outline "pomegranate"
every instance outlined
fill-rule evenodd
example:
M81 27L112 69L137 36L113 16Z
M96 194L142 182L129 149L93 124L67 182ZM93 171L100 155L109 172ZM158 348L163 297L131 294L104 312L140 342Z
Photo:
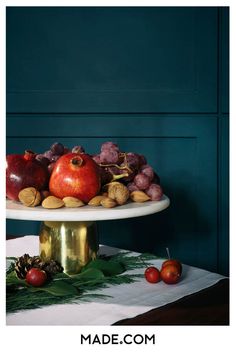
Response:
M38 191L46 189L48 183L49 175L47 167L40 162L36 160L36 154L31 151L26 151L24 155L17 154L13 154L7 155L6 160L7 165L6 170L6 194L8 198L14 200L18 201L18 195L21 190L28 187L35 187Z
M49 189L51 194L57 197L62 198L69 196L78 198L79 199L86 203L91 199L98 194L101 185L100 182L100 173L98 165L96 164L90 156L84 153L81 154L77 153L68 153L68 154L61 156L54 166L50 179L49 184Z

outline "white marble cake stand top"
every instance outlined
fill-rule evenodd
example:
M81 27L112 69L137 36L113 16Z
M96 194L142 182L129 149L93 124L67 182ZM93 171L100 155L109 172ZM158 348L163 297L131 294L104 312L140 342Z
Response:
M160 201L153 201L141 203L131 202L124 205L109 209L99 206L100 207L85 206L78 208L68 208L64 207L59 209L53 209L49 210L42 207L43 206L33 207L28 207L24 206L19 202L15 202L8 199L6 203L6 218L10 219L42 221L87 221L110 220L130 218L143 216L159 212L165 209L169 206L170 202L169 198L165 194Z

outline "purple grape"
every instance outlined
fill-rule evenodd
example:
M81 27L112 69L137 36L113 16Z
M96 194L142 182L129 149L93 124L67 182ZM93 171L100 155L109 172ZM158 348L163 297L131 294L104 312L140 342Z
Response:
M106 169L110 174L115 175L119 175L124 172L121 172L121 171L118 167L114 166L109 166L111 167L106 167Z
M43 164L43 165L48 166L50 164L50 160L42 154L38 154L37 156L36 154L36 160L37 160Z
M74 146L72 150L72 153L85 153L85 149L81 146Z
M54 155L52 151L50 150L46 151L43 155L51 162L52 162L52 159Z
M112 142L109 141L104 143L101 146L101 152L106 151L104 150L109 150L111 149L116 151L119 152L119 148L118 145Z
M133 181L134 178L136 174L136 171L131 171L128 169L120 169L120 174L125 174L126 172L127 176L122 178L121 181L127 183ZM121 166L125 166L125 164L121 164Z
M137 170L139 169L139 156L137 154L130 152L128 154L127 152L126 158L128 166L132 169Z
M119 158L117 164L120 165L124 163L124 155L123 154L119 152Z
M63 155L67 154L68 153L72 151L67 147L64 147L64 151Z
M53 162L48 165L48 170L49 174L51 174L55 166L55 162Z
M113 177L113 175L108 171L107 170L107 169L100 167L100 174L101 180L101 184L104 185L112 181Z
M98 164L102 163L101 162L100 158L100 154L92 156L92 159Z
M154 177L154 172L153 168L149 165L143 165L140 170L140 172L141 172L149 177L150 181L152 181Z
M120 171L117 167L113 166L109 167L102 168L103 172L102 173L102 184L108 183L112 181L113 180L115 176L120 175Z
M50 148L54 156L55 155L63 155L64 151L64 145L60 143L56 142L50 147L52 148Z
M146 194L150 197L152 201L157 201L161 200L161 199L163 195L163 191L160 185L152 183L149 187L149 188L145 190Z
M139 191L139 188L134 184L136 183L132 182L128 184L127 187L130 192L137 191Z
M51 162L55 162L62 156L60 155L53 155L51 159Z
M135 176L134 181L135 185L141 190L144 190L148 188L150 184L150 180L149 177L142 173L140 173Z
M139 164L140 168L142 165L146 165L147 163L147 161L144 155L142 155L138 154L139 160Z
M101 163L106 164L116 164L118 162L119 158L119 154L116 150L112 149L108 150L103 150L100 154L100 159Z

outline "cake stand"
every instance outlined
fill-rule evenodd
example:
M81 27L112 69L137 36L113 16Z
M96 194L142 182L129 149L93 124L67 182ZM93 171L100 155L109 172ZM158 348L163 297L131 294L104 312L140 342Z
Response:
M54 259L59 262L63 266L65 273L72 274L78 273L83 266L96 257L99 246L97 234L96 221L105 220L111 220L131 218L153 214L161 211L165 209L169 206L170 202L169 198L164 195L160 201L153 201L141 203L131 202L124 205L109 209L101 207L85 206L78 208L64 208L49 210L40 206L31 208L24 206L18 202L7 200L6 205L6 217L9 219L41 221L40 236L40 257L44 260Z

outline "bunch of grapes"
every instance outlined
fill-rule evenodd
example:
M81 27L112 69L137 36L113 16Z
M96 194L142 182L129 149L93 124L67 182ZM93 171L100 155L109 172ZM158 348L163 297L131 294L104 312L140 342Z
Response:
M102 182L103 185L112 181L118 180L123 183L126 184L130 192L135 191L143 191L151 198L149 199L157 201L162 198L163 192L160 183L160 179L151 166L147 162L145 156L131 152L121 152L117 144L109 141L102 144L100 153L93 156L93 160L100 166Z
M157 201L162 198L163 192L160 183L160 179L151 166L147 162L147 160L144 155L132 152L122 152L117 144L110 141L102 143L100 153L91 156L100 168L102 186L112 181L118 180L127 186L130 192L137 191L143 191L151 198L149 199ZM46 152L37 155L36 159L47 166L49 172L51 175L56 162L61 156L70 152L75 153L85 153L84 149L81 145L77 145L70 149L59 142L55 142Z
M36 154L36 159L42 163L42 164L46 165L50 174L52 173L54 167L56 162L61 156L66 154L70 152L77 153L84 153L85 151L83 147L79 145L74 146L71 151L70 149L59 142L56 142L51 145L50 149L45 152L41 154Z

